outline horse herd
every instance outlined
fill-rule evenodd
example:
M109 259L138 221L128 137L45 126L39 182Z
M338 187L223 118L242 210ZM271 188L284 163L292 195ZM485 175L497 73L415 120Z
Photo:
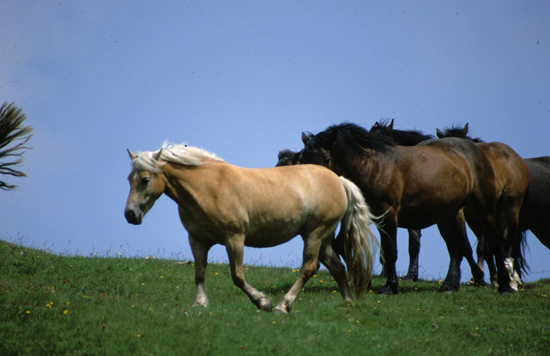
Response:
M132 170L129 176L130 191L124 215L129 223L138 225L160 195L165 194L178 204L180 220L189 234L190 245L195 261L196 306L208 306L205 281L208 250L217 243L226 246L233 281L260 310L288 313L303 286L317 270L319 262L326 266L338 285L343 299L350 300L363 294L370 282L375 251L379 244L369 227L372 223L379 231L382 263L387 280L378 293L393 294L398 293L396 233L398 227L409 229L410 266L406 277L417 280L421 230L436 224L446 243L450 257L449 272L439 291L450 292L459 290L461 260L467 258L475 284L484 285L483 261L487 262L491 280L501 292L512 292L526 267L523 257L524 232L529 229L550 249L550 220L547 215L550 210L550 157L523 159L510 147L501 143L487 143L467 136L468 126L437 131L438 138L415 131L393 130L393 122L381 121L368 130L356 124L346 123L331 126L318 134L302 133L303 148L300 152L279 151L279 162L275 168L248 169L228 164L213 154L195 147L164 144L160 150L130 154ZM245 281L243 269L243 246L267 247L281 244L298 235L304 240L303 262L299 277L275 309L267 297ZM466 222L478 239L476 261L466 234ZM339 223L341 227L336 238L334 232Z

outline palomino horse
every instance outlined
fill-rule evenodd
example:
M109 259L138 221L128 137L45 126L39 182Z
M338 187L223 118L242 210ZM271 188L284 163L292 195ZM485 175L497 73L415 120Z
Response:
M497 142L486 143L480 139L475 139L468 136L468 123L463 127L453 127L443 131L436 129L438 138L458 137L475 142L486 154L493 167L496 176L498 201L497 209L500 214L496 217L504 222L498 225L505 227L503 233L508 243L510 251L506 251L506 256L514 259L513 266L507 266L511 275L515 271L520 274L514 278L513 288L517 290L517 283L521 282L520 277L525 266L524 260L521 251L521 245L523 240L519 225L520 217L520 212L529 183L529 170L524 160L511 148L507 145ZM478 248L478 262L483 269L483 262L485 258L489 268L492 282L496 284L496 273L492 258L491 250L487 251L482 230L474 215L472 220L467 223L479 239Z
M344 266L332 249L329 237L341 220L346 232L348 273L357 297L362 295L370 281L373 261L372 249L377 243L368 226L371 221L371 215L358 187L344 178L340 178L328 169L311 165L258 169L248 169L230 165L212 154L200 149L183 145L165 145L158 151L135 154L128 151L132 160L132 170L129 175L130 191L125 211L126 220L132 224L139 224L158 198L164 193L178 204L180 218L189 235L190 244L195 261L196 306L207 306L208 301L205 289L205 271L208 251L215 244L225 245L229 259L232 279L261 311L272 311L272 305L268 297L245 282L243 268L243 246L268 247L285 243L297 235L301 235L304 242L303 262L298 279L275 309L276 313L288 313L303 286L316 271L318 260L326 266L338 284L343 299L353 301Z
M345 123L333 126L316 135L302 134L304 148L300 159L301 163L316 163L330 168L337 174L348 178L360 187L367 202L375 215L382 217L376 222L380 232L387 276L387 283L378 293L397 294L398 286L395 265L397 254L396 236L397 226L420 230L436 223L447 245L450 256L449 272L439 291L455 291L459 289L460 275L460 263L464 255L473 254L465 232L465 213L476 214L483 223L483 229L495 248L499 269L500 291L511 291L509 275L505 270L503 256L496 247L502 240L496 225L496 189L495 176L491 165L483 151L475 144L466 140L451 138L440 140L430 140L413 147L396 146L392 140L386 137L373 135L357 125ZM478 268L473 278L481 284L483 272Z

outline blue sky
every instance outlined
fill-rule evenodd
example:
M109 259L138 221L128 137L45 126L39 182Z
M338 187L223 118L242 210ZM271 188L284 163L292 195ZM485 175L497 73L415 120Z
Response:
M547 139L550 123L550 4L545 1L516 2L440 1L191 1L133 2L13 1L0 1L0 101L14 102L24 110L34 131L23 168L28 178L5 178L20 187L14 192L0 192L0 238L61 253L192 258L185 233L179 221L175 204L165 196L158 201L141 226L129 226L122 215L128 192L127 176L130 169L126 148L136 151L157 150L165 140L206 148L233 164L248 167L274 166L279 149L301 149L301 131L318 132L335 123L350 121L369 127L377 120L394 117L398 129L416 128L433 134L436 129L469 122L472 135L491 141L506 142L524 157L550 155ZM436 228L424 230L420 269L423 277L445 277L449 261L446 248ZM246 249L245 263L300 266L302 243L299 238L275 249ZM531 280L550 276L550 252L529 234ZM404 272L408 264L406 231L400 229L398 270ZM211 261L226 261L223 246L211 250ZM464 262L463 279L469 279L470 271Z

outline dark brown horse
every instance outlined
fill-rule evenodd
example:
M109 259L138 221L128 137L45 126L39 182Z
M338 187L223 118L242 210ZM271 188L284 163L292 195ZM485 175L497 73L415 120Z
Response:
M299 164L299 156L300 158L301 151L297 152L289 150L290 149L286 149L278 152L278 161L276 165L277 167L282 166L296 165Z
M520 212L520 230L524 232L529 229L546 247L550 249L550 220L547 215L550 210L550 156L541 156L543 157L528 158L524 159L529 171L529 181L527 189ZM470 139L476 142L484 142L480 139L473 139L468 136L468 123L462 128L456 128L446 131L447 135L451 133L456 136ZM440 135L446 135L442 131Z
M550 249L550 220L549 216L550 208L550 156L543 156L545 157L528 158L524 160L529 170L529 182L527 190L520 213L520 231L530 230L540 241L544 245Z
M416 130L406 131L393 129L394 119L390 120L392 121L384 120L375 123L371 128L369 132L378 135L384 135L392 138L393 141L402 146L414 146L423 141L436 138L434 136L428 135ZM421 243L421 230L407 229L409 237L408 251L409 253L409 265L407 274L401 279L417 281L419 276L419 258ZM336 243L333 246L336 252ZM466 257L471 265L470 260Z
M387 283L378 293L392 294L397 293L398 287L395 265L397 254L396 236L397 228L422 229L436 224L447 245L450 256L449 272L439 291L455 291L459 289L460 275L460 263L464 255L473 254L465 231L465 216L477 216L495 254L499 269L499 291L511 291L510 279L504 265L503 253L505 241L497 224L496 210L497 194L495 175L487 157L477 145L467 140L453 138L426 141L414 147L397 146L391 139L374 135L357 125L347 123L332 126L316 135L301 134L305 145L299 162L323 165L357 184L374 214L380 217L378 222L387 275ZM483 273L479 268L474 275L475 282L482 283Z
M501 213L496 217L503 221L505 238L510 241L510 251L506 251L507 257L513 257L515 268L509 267L512 274L512 269L521 274L525 266L521 252L522 234L519 226L520 218L520 212L529 183L529 170L524 160L509 146L498 142L485 143L482 139L468 137L468 123L463 127L454 127L443 130L436 129L438 138L458 137L475 142L486 154L493 167L496 176L498 200L497 210ZM474 217L473 221L468 221L470 227L479 239L478 250L478 262L482 269L484 257L488 265L493 284L496 280L496 273L492 259L492 255L486 248L483 233Z

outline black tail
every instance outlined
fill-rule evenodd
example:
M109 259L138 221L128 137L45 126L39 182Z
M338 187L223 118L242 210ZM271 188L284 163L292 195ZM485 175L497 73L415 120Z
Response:
M522 279L526 274L526 273L530 271L530 268L525 259L525 250L528 249L527 241L526 236L528 231L526 230L518 234L518 238L516 241L512 251L512 256L510 256L514 258L514 268L518 273Z

